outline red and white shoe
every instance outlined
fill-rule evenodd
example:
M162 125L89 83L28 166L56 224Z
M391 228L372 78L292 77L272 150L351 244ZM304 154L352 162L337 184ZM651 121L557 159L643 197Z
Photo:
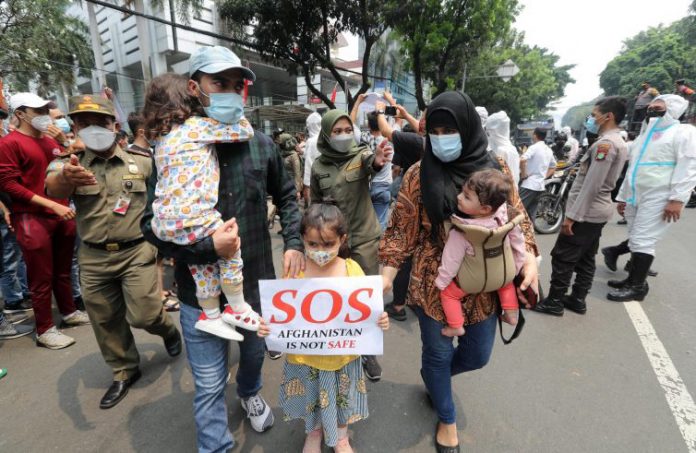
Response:
M206 316L205 312L202 312L198 320L195 325L195 328L202 331L228 340L237 341L243 341L244 337L240 333L236 331L234 327L224 322L221 316L219 317L211 319Z
M224 322L230 325L252 331L257 331L260 323L260 316L253 310L249 304L245 303L242 311L236 312L228 305L226 305L221 317Z

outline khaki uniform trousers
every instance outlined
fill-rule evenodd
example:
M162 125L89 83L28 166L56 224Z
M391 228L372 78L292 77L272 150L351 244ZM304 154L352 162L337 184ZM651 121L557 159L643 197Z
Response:
M380 238L378 237L373 240L356 246L351 246L351 258L357 262L361 267L366 276L375 275L380 275L378 256L379 244Z
M115 380L126 380L134 374L139 365L139 356L130 327L141 328L154 335L167 338L175 334L176 328L172 320L164 310L157 285L156 250L151 244L144 242L125 250L112 252L95 249L85 246L80 247L79 260L83 298L88 315L104 360L112 368Z

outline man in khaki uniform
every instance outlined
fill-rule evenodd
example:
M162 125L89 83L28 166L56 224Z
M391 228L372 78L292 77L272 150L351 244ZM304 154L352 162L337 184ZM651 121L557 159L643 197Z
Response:
M46 191L53 196L72 197L75 203L77 226L83 245L80 249L79 260L85 305L104 359L114 372L114 381L99 404L104 409L115 406L127 393L129 388L141 375L139 368L139 356L130 327L143 328L148 332L162 337L168 354L175 357L181 353L181 336L161 304L157 287L156 249L144 240L140 228L140 221L146 205L146 180L155 169L151 157L146 153L134 150L123 150L116 143L114 107L111 102L98 95L84 95L70 98L70 114L77 133L87 148L53 161L47 170Z
M626 115L625 99L613 96L601 99L596 102L593 110L585 125L588 131L599 135L598 139L580 160L580 167L567 200L565 215L560 234L552 251L552 272L549 292L546 298L535 306L535 311L562 317L565 308L580 314L585 314L587 309L585 299L591 288L595 271L595 260L603 227L613 214L614 207L611 197L611 193L627 159L627 146L621 137L618 126ZM574 273L575 277L571 295L566 295Z

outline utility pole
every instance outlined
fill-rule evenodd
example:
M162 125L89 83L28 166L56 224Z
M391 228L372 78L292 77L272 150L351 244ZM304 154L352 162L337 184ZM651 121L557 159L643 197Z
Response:
M143 16L136 16L135 19L137 28L140 51L142 55L141 64L144 82L148 82L152 79L151 66L151 57L152 51L150 39L149 26L148 22ZM145 13L143 0L135 0L134 5L134 10L140 13Z
M467 76L467 63L464 63L463 73L462 80L462 87L461 89L462 93L465 93L465 87Z

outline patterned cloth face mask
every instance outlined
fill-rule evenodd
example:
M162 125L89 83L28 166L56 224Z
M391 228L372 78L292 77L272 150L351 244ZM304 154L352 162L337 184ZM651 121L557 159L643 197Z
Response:
M335 259L338 255L338 251L314 250L306 250L305 252L306 256L320 267L323 267L328 264Z

